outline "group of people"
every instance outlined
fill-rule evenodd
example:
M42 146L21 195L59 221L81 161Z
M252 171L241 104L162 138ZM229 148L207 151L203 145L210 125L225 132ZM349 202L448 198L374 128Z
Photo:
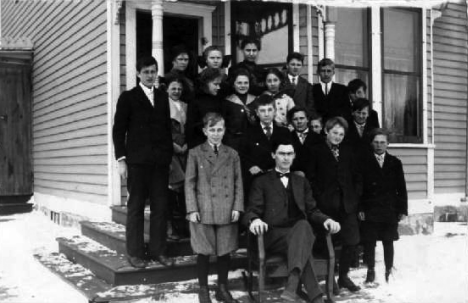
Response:
M366 98L366 84L357 78L346 86L333 82L335 70L333 61L325 58L318 63L317 71L321 82L312 85L300 75L304 60L303 54L294 52L287 56L285 69L264 69L256 64L261 45L256 39L245 39L241 45L245 60L232 66L227 75L223 71L223 54L220 48L212 45L205 50L203 56L206 67L194 80L184 73L189 61L189 53L180 48L174 55L172 70L161 79L157 77L158 65L153 57L142 57L137 63L137 74L140 82L134 89L122 93L117 103L113 134L120 175L127 180L128 193L126 238L129 264L138 268L145 268L149 258L171 267L174 262L164 254L169 220L168 209L179 200L185 202L183 212L189 222L192 249L197 255L197 270L199 285L199 299L201 303L211 302L208 287L209 255L217 256L218 285L215 299L225 302L238 302L228 291L228 275L230 254L238 248L238 235L243 226L255 235L264 234L266 251L285 254L290 275L281 297L293 303L298 300L296 292L303 284L312 303L322 302L322 294L313 270L312 248L316 238L324 231L330 232L341 246L338 286L354 292L360 289L348 276L356 245L362 244L368 269L366 283L375 281L375 248L377 240L383 241L387 282L393 266L393 241L398 239L398 223L407 212L407 192L401 160L387 153L388 133L380 128L377 115ZM144 208L148 199L150 207L150 236L149 251L145 253L143 236Z

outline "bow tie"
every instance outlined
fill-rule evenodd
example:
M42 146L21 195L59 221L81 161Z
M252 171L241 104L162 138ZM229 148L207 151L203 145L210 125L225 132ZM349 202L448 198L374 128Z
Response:
M284 177L289 178L290 174L290 172L284 173L283 173L276 171L277 176L278 178L282 178Z

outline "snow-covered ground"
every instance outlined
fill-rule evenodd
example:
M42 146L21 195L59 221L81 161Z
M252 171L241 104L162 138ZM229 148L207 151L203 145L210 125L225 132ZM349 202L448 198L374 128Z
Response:
M338 302L361 303L367 302L378 303L468 303L468 228L466 224L454 223L436 223L433 235L402 236L395 244L395 272L389 283L385 282L382 250L379 243L377 251L377 286L369 287L363 284L367 270L363 268L352 271L351 278L364 288L357 294L343 293L336 298ZM61 236L65 237L77 234L78 230L60 227L38 212L27 214L0 217L0 302L28 303L33 302L49 302L86 303L87 299L57 276L53 274L34 259L33 254L42 251L58 251L58 246L54 238ZM198 301L196 295L188 293L175 293L164 297L164 302L190 303ZM141 299L138 303L161 302L156 299ZM238 297L246 294L236 290L233 296ZM238 276L240 272L234 272L231 277ZM180 283L180 289L184 288L186 283Z

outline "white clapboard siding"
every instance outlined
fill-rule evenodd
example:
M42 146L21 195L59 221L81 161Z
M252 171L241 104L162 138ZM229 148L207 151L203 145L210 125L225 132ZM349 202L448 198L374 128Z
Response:
M414 149L404 148L394 148L390 146L389 152L394 155L398 157L402 162L406 180L409 199L422 199L427 198L427 154L427 150L423 148Z
M434 66L435 132L435 180L435 193L439 194L465 191L466 169L466 130L468 93L467 88L468 83L467 72L468 67L467 32L467 10L465 2L449 3L447 8L443 13L441 17L435 20L433 32Z
M2 4L2 35L8 37L28 37L34 44L33 87L33 142L34 180L35 192L67 198L102 204L107 203L108 188L107 141L107 110L106 27L106 2L86 0L80 1L23 1L3 0Z

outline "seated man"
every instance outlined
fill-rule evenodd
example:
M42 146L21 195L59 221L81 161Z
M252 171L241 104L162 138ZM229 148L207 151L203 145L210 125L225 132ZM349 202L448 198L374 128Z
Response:
M304 285L311 302L318 303L323 302L322 293L312 266L313 262L312 250L315 237L310 223L321 224L332 233L337 233L340 229L340 225L318 210L307 180L300 176L293 174L289 175L290 168L295 156L294 148L291 141L282 139L273 143L272 156L275 162L275 169L255 179L252 185L249 198L249 205L243 219L243 223L248 226L251 232L256 235L264 234L265 250L269 253L280 253L286 255L287 259L289 275L286 287L280 297L289 302L295 302L299 301L296 291L301 281Z

